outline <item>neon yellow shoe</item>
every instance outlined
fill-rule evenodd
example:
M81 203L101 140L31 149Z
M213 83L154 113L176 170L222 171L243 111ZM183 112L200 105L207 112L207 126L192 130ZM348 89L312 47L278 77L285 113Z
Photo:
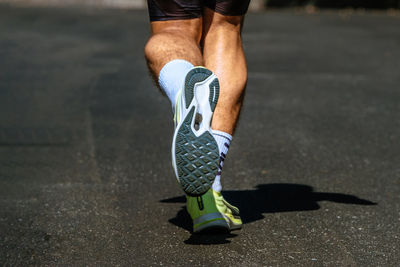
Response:
M229 231L239 229L242 227L242 222L240 217L238 208L228 203L219 192L214 191L213 189L209 189L204 195L196 197L187 196L187 210L191 217L193 221L193 232L199 232L205 230L213 229L217 228L221 228Z

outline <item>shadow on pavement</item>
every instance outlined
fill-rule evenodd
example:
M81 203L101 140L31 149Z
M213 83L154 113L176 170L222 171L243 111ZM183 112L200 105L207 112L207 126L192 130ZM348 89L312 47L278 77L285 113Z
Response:
M260 184L253 190L223 191L224 197L231 203L240 209L242 219L244 224L256 221L264 218L263 214L268 213L317 210L320 209L318 202L323 201L328 201L345 204L364 205L374 205L378 204L368 200L358 198L357 196L338 193L318 192L314 192L313 187L307 185L295 184ZM193 235L184 243L191 244L221 244L230 242L227 238L235 237L237 235L227 234L222 235ZM170 219L169 222L188 231L192 231L192 224L191 219L184 206L178 212L176 217ZM166 203L186 203L185 195L162 200L159 202Z
M227 238L233 238L237 236L237 234L227 233L217 233L211 234L213 233L208 233L206 234L192 234L189 239L185 240L184 242L185 244L196 245L211 245L222 244L226 244L232 242Z

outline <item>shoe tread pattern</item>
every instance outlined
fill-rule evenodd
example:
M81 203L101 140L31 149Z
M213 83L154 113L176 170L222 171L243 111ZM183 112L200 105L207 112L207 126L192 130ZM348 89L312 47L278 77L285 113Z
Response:
M187 75L185 81L185 96L186 108L188 108L194 96L194 87L196 83L201 82L205 80L210 76L212 75L212 73L209 69L198 67L200 68L195 68L190 71Z
M217 78L210 83L209 87L210 91L209 100L211 108L212 111L214 112L216 105L218 101L219 93L219 82Z
M191 128L191 124L194 114L195 107L192 107L179 129L177 134L175 148L175 156L178 175L182 189L190 196L198 196L204 194L210 189L217 174L219 159L219 155L218 146L213 136L208 132L203 133L200 137L196 137Z

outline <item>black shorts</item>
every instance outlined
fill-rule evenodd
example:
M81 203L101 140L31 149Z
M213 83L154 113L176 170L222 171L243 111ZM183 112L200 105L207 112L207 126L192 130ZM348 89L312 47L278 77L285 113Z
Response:
M202 16L203 8L207 7L223 15L234 16L238 16L243 15L247 12L250 0L147 0L150 19L150 21L161 21L183 19L188 19L197 18Z

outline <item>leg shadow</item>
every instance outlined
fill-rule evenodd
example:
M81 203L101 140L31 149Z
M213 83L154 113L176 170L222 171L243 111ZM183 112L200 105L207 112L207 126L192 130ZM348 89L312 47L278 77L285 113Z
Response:
M226 244L232 242L227 238L233 238L237 236L236 234L215 232L216 233L196 234L192 234L188 239L184 241L185 244L196 245L211 245L222 244Z
M227 200L240 209L242 219L244 224L256 221L264 218L263 214L268 213L317 210L321 208L318 202L323 201L329 201L342 204L365 205L376 205L378 204L368 200L358 198L357 196L338 193L318 192L314 192L313 187L307 185L295 184L260 184L253 190L241 190L223 191L223 195ZM192 228L191 217L187 213L184 207L178 212L175 218L170 219L169 222L191 232ZM166 203L186 203L185 196L181 196L162 200L159 202ZM194 242L191 237L187 242ZM229 242L225 236L225 241Z

